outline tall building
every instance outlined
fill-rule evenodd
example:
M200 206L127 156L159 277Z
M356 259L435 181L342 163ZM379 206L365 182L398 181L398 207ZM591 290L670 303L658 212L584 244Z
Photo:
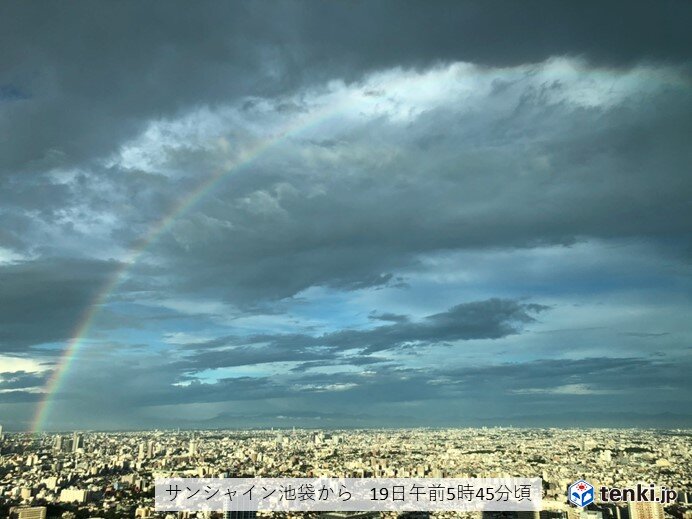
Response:
M47 509L46 507L12 507L9 511L9 519L46 519Z
M146 458L152 458L154 455L154 441L146 441L148 442L141 443L138 448L138 459L142 460Z
M628 502L629 519L664 519L664 512L662 503L646 502Z
M77 452L77 450L84 447L84 444L83 435L79 433L75 432L73 434L72 448L72 452Z
M70 489L62 489L59 497L59 501L65 503L71 503L75 502L80 503L86 503L88 496L88 491L83 489L68 488Z
M63 437L59 435L56 435L54 439L53 446L53 450L56 452L61 452L63 449Z
M192 457L197 455L197 449L198 445L196 440L195 439L191 439L189 443L189 456Z

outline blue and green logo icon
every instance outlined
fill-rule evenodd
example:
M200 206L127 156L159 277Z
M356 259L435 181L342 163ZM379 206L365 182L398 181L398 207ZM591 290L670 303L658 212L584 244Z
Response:
M571 503L581 507L585 507L594 501L594 486L583 480L579 480L569 486L569 499Z

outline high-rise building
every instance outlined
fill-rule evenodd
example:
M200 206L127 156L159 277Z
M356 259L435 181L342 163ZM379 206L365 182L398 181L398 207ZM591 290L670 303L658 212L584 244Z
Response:
M155 446L153 441L149 441L140 444L138 448L138 459L152 458L154 455L154 448Z
M59 497L59 501L65 503L74 503L72 502L82 503L86 502L88 497L88 491L83 489L68 488L70 489L62 489Z
M46 507L12 507L9 511L9 519L46 519L47 509Z
M77 450L84 447L83 435L77 432L73 432L72 448L72 452L77 452Z
M56 435L53 442L53 450L56 452L61 452L63 448L63 437L60 435Z
M195 439L191 439L189 443L189 456L192 457L197 455L197 449L198 445L196 440Z
M662 503L648 502L634 502L632 501L628 503L629 519L664 519L664 512Z

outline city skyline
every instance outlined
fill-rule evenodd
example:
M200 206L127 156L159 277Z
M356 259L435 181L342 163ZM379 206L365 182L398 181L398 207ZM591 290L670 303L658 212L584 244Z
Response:
M0 413L4 431L291 428L470 427L491 426L692 428L692 174L691 3L614 2L580 9L546 0L517 4L505 2L443 2L433 9L428 2L201 2L192 9L181 3L5 2L0 8Z
M212 478L261 478L299 478L340 477L381 484L384 478L470 478L477 488L482 478L540 478L542 490L540 511L484 512L483 518L501 517L519 519L636 519L650 514L659 519L670 518L689 519L692 499L690 452L692 447L690 431L535 429L484 428L476 429L369 431L228 431L93 433L71 435L14 433L2 439L4 476L0 480L0 507L4 502L25 514L24 519L45 517L69 519L98 515L107 519L122 517L188 517L189 512L171 513L155 508L154 486L166 488L165 478L208 478L210 484L219 483ZM642 482L651 482L658 489L674 489L674 500L667 502L616 502L602 496L601 489L633 489ZM569 503L568 488L581 479L600 490L591 497L596 501L582 508ZM475 519L482 516L479 512L457 510L433 512L422 517ZM264 517L336 517L328 512L306 515L302 513L276 514L265 511L257 514ZM399 513L374 513L367 517L393 518L406 516ZM220 513L202 512L200 516L209 519L222 518Z

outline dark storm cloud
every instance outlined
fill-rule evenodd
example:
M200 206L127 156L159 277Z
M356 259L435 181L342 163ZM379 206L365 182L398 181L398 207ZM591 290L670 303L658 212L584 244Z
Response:
M298 382L304 391L315 393L333 391L329 398L346 400L350 398L366 401L370 398L394 401L412 399L443 399L460 395L476 398L494 400L504 398L530 405L539 400L552 401L558 407L571 399L605 397L615 400L627 400L632 392L651 392L647 399L654 396L664 386L677 393L671 400L683 401L691 396L692 386L688 383L687 367L677 362L658 361L642 358L618 358L601 357L574 360L570 359L541 359L530 361L489 365L476 367L464 366L453 368L445 366L418 368L374 368L370 375L349 372L335 373L303 373ZM342 388L341 392L332 390Z
M79 386L92 389L86 394L60 395L64 399L77 398L88 408L97 408L116 399L117 405L106 404L125 417L137 408L177 405L231 403L238 409L250 407L254 413L267 413L275 401L281 401L283 408L299 414L317 409L329 412L337 409L346 417L367 407L368 413L382 410L380 425L405 426L410 403L422 403L426 411L419 417L437 424L458 425L492 417L499 423L503 423L496 413L502 412L507 416L531 416L539 410L543 413L539 424L550 424L551 416L559 417L568 409L582 409L587 405L595 414L614 408L640 413L652 406L660 412L675 410L689 400L691 389L685 365L672 361L653 361L641 358L616 358L600 357L581 359L548 359L474 367L431 366L424 368L381 367L362 372L294 373L255 377L229 377L206 383L195 381L181 385L172 385L171 370L109 362L111 368L106 374L95 368L78 374ZM633 415L630 425L647 422L644 413ZM105 382L120 380L108 393L99 390ZM456 410L472 409L471 416ZM678 420L689 420L689 416L678 415Z
M234 172L233 181L220 187L197 213L183 216L158 246L173 272L170 279L182 292L193 292L204 286L214 295L245 307L262 300L288 298L314 285L350 290L376 286L402 286L396 271L417 266L421 254L447 250L568 245L591 238L633 238L655 241L675 237L684 243L692 230L692 178L686 172L692 156L687 140L692 133L692 97L688 88L663 86L648 93L646 85L615 102L592 106L570 101L570 96L604 95L608 92L580 93L582 86L561 83L546 85L539 68L525 72L499 96L479 94L478 107L456 108L456 99L427 110L408 125L389 123L381 116L347 133L349 140L339 145L336 167L330 154L306 171L304 149L295 141L295 157L289 151L280 165L256 163L247 171ZM419 139L443 130L443 135L422 152L416 144ZM391 161L375 160L389 145L397 151ZM642 71L642 84L652 74Z
M548 359L474 367L460 367L452 369L442 366L419 369L390 368L386 369L373 368L372 373L304 373L294 384L300 391L334 403L381 401L394 402L413 400L445 400L459 398L497 402L503 400L509 405L524 405L527 409L540 403L553 412L564 410L565 404L585 399L611 405L615 402L624 402L633 406L632 394L642 401L664 401L670 403L685 402L692 394L692 387L688 381L687 367L677 362L664 361L658 362L642 358L615 358L601 357L575 360L569 359ZM661 396L661 390L672 394Z
M520 362L478 367L466 367L450 370L441 369L437 372L444 384L457 385L467 392L482 393L496 387L517 395L523 395L528 401L540 395L551 395L555 398L590 395L621 394L626 396L628 392L635 390L657 390L664 386L668 386L679 393L676 398L684 399L688 397L692 387L688 381L688 367L685 363L665 361L653 361L643 358L618 358L601 357L597 358L567 359L543 359L527 362Z
M119 263L93 260L80 260L61 258L45 259L19 262L0 266L0 351L12 352L26 351L27 346L60 341L70 338L84 312L112 274L119 267Z
M65 5L48 2L4 2L0 19L1 68L5 93L0 121L2 170L34 170L78 163L113 151L151 118L170 116L193 105L218 103L244 95L266 95L335 77L351 79L376 68L416 65L425 66L438 61L468 61L491 65L508 65L541 61L553 55L576 55L609 65L626 65L645 59L679 62L689 60L692 41L688 28L692 7L683 1L648 2L566 3L542 0L517 3L504 1L484 2L482 8L475 2L443 2L432 6L427 2L274 2L270 4L251 2L203 3L73 2Z
M335 62L345 57L377 66L389 66L393 59L400 63L409 60L423 62L433 59L471 61L491 65L507 65L540 61L552 55L584 55L596 62L614 65L628 64L640 59L689 60L691 38L684 23L692 14L692 8L683 2L664 2L655 8L646 2L573 3L532 0L520 3L503 0L484 1L482 7L472 1L445 1L434 4L409 0L402 2L360 2L355 9L353 3L310 3L311 16L305 17L302 27L309 40L325 42L321 53L324 57L341 47L343 54L332 58ZM352 38L354 29L359 38Z
M381 321L390 322L400 323L405 322L409 320L408 316L403 315L399 314L387 313L379 313L373 312L367 316L372 320L377 320Z
M420 322L403 322L377 327L371 330L346 330L328 334L316 339L316 342L342 350L356 348L364 348L365 354L392 349L408 344L430 344L477 339L496 339L519 333L523 325L535 321L531 315L549 308L542 305L521 303L513 300L489 299L489 300L459 304L444 312L428 316Z
M169 291L210 295L248 309L259 302L292 297L313 285L350 290L407 285L396 271L416 266L421 254L462 248L527 247L543 244L570 244L585 237L670 235L689 232L691 184L684 172L691 159L686 136L692 133L690 90L666 90L627 99L610 107L573 107L567 101L548 102L549 93L569 89L561 80L530 83L542 67L509 82L499 78L476 112L460 113L452 105L429 109L405 128L385 124L380 117L355 130L323 140L353 174L315 177L296 175L305 164L255 165L249 173L236 172L231 186L218 186L212 199L179 221L154 249L166 267L161 285ZM195 7L132 3L6 4L0 64L15 95L1 107L7 171L36 170L103 158L154 121L185 114L198 107L242 103L251 128L264 115L256 111L259 101L273 103L277 114L289 106L305 107L303 87L337 78L360 82L368 71L414 65L424 70L437 63L464 59L484 65L516 65L564 54L584 56L595 64L630 65L643 60L679 64L687 61L686 3L669 2L666 9L635 3L572 7L547 1L522 3L448 3L432 9L428 3L276 3L270 8L257 3L200 4ZM78 225L100 214L112 225L100 239L128 249L215 167L208 150L191 144L168 152L166 168L195 174L193 180L178 181L143 171L92 164L69 185L33 175L14 175L0 195L7 224L0 232L0 245L16 250L52 247L56 243L34 229L36 217L78 240L88 238ZM354 159L364 141L372 143L371 156L381 153L377 145L398 143L407 154L388 165ZM278 213L254 213L252 195L270 196L277 185L293 189L277 196ZM492 111L507 97L518 97L511 110ZM139 285L156 289L157 276L141 275ZM530 161L544 156L551 172L541 172ZM322 190L317 196L305 197L312 187ZM69 219L60 211L70 206ZM255 104L241 100L254 95Z
M343 330L316 336L301 334L258 335L247 337L232 337L195 345L187 345L185 349L196 348L196 352L186 357L181 364L186 369L202 369L287 361L348 363L350 355L339 356L348 350L359 350L365 355L399 348L409 345L418 346L476 339L497 339L519 333L523 325L534 321L533 315L549 308L542 305L518 302L513 300L491 299L484 301L479 301L459 304L444 312L430 315L419 321L404 320L366 330ZM356 364L364 365L366 357L356 355Z

